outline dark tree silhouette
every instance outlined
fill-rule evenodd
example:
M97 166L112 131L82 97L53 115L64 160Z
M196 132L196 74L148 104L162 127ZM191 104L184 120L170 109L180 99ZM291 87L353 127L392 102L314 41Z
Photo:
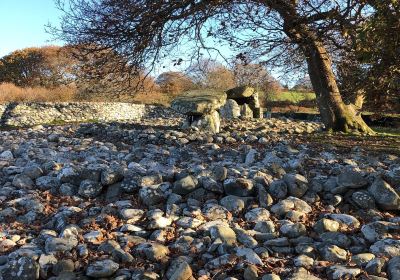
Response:
M343 101L337 85L330 55L331 47L340 46L340 32L344 32L349 22L353 22L362 16L366 1L344 0L248 0L244 1L234 0L118 0L56 0L58 6L64 13L60 27L51 31L72 45L89 45L96 46L96 51L112 50L123 56L130 67L138 70L155 64L159 61L174 54L182 52L182 44L189 44L188 49L193 50L193 54L200 55L200 49L222 53L224 46L238 51L237 58L284 66L298 62L306 62L309 75L315 92L322 119L328 129L339 131L348 131L352 130L367 133L374 133L356 113L352 106L346 105Z
M368 2L373 8L363 21L353 28L350 29L349 37L352 38L350 42L352 48L340 57L338 65L338 76L341 90L345 97L350 99L365 98L366 103L368 110L379 111L386 111L399 112L400 108L400 1L382 0L368 0Z

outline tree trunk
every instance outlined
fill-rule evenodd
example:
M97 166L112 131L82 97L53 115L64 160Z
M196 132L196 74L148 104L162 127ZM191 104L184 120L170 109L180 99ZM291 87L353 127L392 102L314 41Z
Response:
M306 58L308 67L308 72L317 98L317 102L322 120L328 130L348 132L358 132L374 134L373 130L368 127L361 117L356 111L352 105L346 105L343 101L338 88L329 55L323 43L318 37L313 29L305 23L304 18L298 14L296 9L297 1L275 0L267 3L269 7L277 11L281 16L283 20L283 30L290 39L300 47Z
M331 61L324 46L319 42L315 40L305 40L307 43L301 46L306 57L308 66L308 72L315 92L317 97L317 102L322 120L328 130L348 132L354 131L372 134L374 133L363 120L361 116L355 109L352 104L346 105L343 101L338 88L332 68Z
M363 107L365 99L365 91L360 89L361 90L357 90L352 101L356 109L356 110L361 111Z

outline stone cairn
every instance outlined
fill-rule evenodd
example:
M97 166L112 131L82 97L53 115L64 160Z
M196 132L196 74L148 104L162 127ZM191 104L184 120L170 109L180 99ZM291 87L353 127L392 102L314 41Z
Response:
M191 91L184 93L173 100L171 107L176 111L187 116L185 121L181 127L185 129L189 128L205 130L214 133L218 133L220 130L220 118L230 119L239 118L249 119L252 118L262 118L263 116L262 109L259 102L259 97L258 93L254 88L246 86L242 86L231 89L226 92L201 90Z

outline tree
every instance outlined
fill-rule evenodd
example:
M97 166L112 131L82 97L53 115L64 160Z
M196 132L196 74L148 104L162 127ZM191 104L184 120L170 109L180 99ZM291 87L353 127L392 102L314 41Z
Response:
M236 83L239 85L246 85L251 86L257 89L266 93L275 93L279 92L282 88L278 80L277 80L267 71L263 65L259 64L243 64L239 62L234 65L233 70L235 77Z
M52 31L70 44L84 44L93 43L98 46L98 50L111 49L126 58L132 67L138 69L146 65L151 65L179 50L179 43L185 41L193 44L193 50L203 49L219 52L218 46L227 45L240 51L236 56L241 59L262 60L266 63L279 64L306 61L309 75L315 92L322 119L327 129L342 131L354 130L369 133L374 133L356 113L353 108L344 103L337 84L330 55L330 46L339 43L334 35L347 21L353 21L360 16L366 5L364 1L347 0L339 1L322 0L308 1L287 0L245 1L228 0L212 1L189 0L173 1L139 0L135 1L83 0L69 0L69 6L64 5L65 0L57 0L59 8L65 13L60 28Z
M68 47L69 51L75 59L74 72L75 80L79 93L79 98L93 100L115 100L126 101L131 100L137 93L146 93L155 89L156 85L154 79L144 71L140 69L136 70L131 69L124 58L114 51L109 49L104 49L101 51L91 51L97 48L92 44L81 44Z
M232 71L226 67L222 65L221 65L209 70L206 74L206 75L204 83L204 87L211 89L223 90L227 90L232 88L236 86L235 79L234 75Z
M292 89L293 90L303 92L311 92L313 89L313 87L310 79L307 75L297 81L295 85Z
M279 93L282 89L281 84L272 76L270 74L264 66L260 64L248 63L242 63L238 61L233 65L233 70L235 77L236 83L241 86L244 85L250 86L256 89L259 94L260 104L264 107L270 110L271 102L275 94Z
M134 94L146 92L153 90L156 86L153 78L147 75L143 71L139 73L135 72L128 72L129 68L124 60L114 52L107 51L101 52L90 52L86 53L81 46L67 46L63 47L55 46L44 46L24 49L15 51L7 55L0 59L0 83L11 83L20 87L43 87L49 89L53 89L62 86L70 86L76 88L79 99L83 99L94 100L92 99L129 100ZM85 50L90 49L86 45Z
M191 77L195 84L200 88L212 89L225 90L235 87L236 85L234 74L229 68L219 62L215 60L209 59L200 59L195 63L189 66L186 71L187 75Z
M194 83L188 76L181 72L177 72L169 71L170 72L165 72L159 75L157 79L156 78L156 83L159 85L161 92L166 93L173 95L176 95L186 91L188 91L195 88L196 87Z
M347 36L351 39L347 42L350 46L349 51L342 55L338 68L339 79L341 89L347 99L352 100L356 99L363 100L359 97L365 97L366 101L370 104L369 109L383 109L387 110L391 108L396 109L400 109L400 52L400 2L388 0L382 1L370 0L371 9L370 13L362 22L350 29L351 33Z
M4 82L11 83L21 87L32 87L39 86L48 88L52 88L70 84L73 80L72 69L75 62L66 48L54 46L46 46L39 48L28 48L15 51L5 56L0 59L0 83Z

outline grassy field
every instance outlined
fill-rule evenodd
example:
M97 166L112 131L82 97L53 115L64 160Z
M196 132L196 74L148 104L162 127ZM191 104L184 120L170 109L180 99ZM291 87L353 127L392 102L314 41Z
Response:
M373 130L379 134L377 135L386 136L393 136L391 137L397 136L395 137L400 137L400 128L384 127L372 127Z
M293 104L296 104L302 101L310 101L315 100L315 93L309 92L284 91L283 92L277 93L268 97L268 101L273 102L289 102ZM171 95L164 93L155 92L155 93L138 94L132 99L136 102L151 104L160 104L168 106L172 100L177 96L175 95ZM204 91L208 92L211 90L206 90Z
M311 92L306 92L288 91L282 91L284 92L277 93L273 95L270 97L270 101L288 101L294 103L299 103L300 101L309 100L313 100L316 98L315 93Z

